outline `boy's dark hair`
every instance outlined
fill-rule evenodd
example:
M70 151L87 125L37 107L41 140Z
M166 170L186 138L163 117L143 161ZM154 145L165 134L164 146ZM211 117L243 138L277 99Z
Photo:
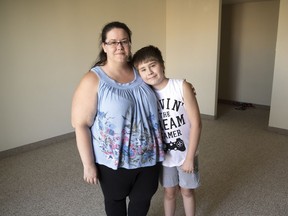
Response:
M156 47L151 45L145 47L144 47L138 50L133 56L132 61L133 65L137 68L140 63L145 62L143 63L150 61L156 61L163 65L164 68L164 61L160 50Z

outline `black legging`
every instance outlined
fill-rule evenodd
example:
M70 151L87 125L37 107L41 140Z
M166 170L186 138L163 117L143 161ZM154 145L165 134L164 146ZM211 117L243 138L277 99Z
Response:
M160 167L160 163L154 166L134 169L129 169L119 168L118 170L114 170L105 166L97 164L98 169L99 173L99 179L104 196L105 202L105 209L107 216L127 216L126 202L126 198L129 197L128 212L128 216L146 216L149 210L150 202L158 187L158 182Z

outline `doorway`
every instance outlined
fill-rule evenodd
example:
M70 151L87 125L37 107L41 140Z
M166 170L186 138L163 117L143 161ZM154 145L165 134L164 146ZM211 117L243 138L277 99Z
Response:
M228 103L244 104L248 104L253 106L270 107L271 101L272 88L274 65L277 31L279 8L279 0L257 1L256 0L239 2L240 1L222 1L221 33L219 71L218 96L218 101Z

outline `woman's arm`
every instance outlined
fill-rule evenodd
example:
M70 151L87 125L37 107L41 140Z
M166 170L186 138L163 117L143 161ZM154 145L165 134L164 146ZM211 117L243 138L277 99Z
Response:
M77 147L80 155L84 170L84 180L90 184L94 184L98 183L98 179L94 156L93 152L91 134L90 128L92 125L96 114L97 108L97 99L98 87L99 79L97 75L92 72L88 72L88 73L84 75L74 94L72 102L71 121L72 125L75 130Z

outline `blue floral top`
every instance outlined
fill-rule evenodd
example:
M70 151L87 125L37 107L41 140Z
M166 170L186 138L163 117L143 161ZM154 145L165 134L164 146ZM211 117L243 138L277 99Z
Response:
M107 76L99 66L90 69L100 77L98 93L98 102L97 111L94 123L91 129L93 140L93 146L96 163L104 165L115 170L120 167L130 169L142 167L152 166L164 159L164 154L161 137L161 133L158 116L157 105L157 99L152 89L147 85L143 81L134 68L135 79L132 82L123 84L118 83Z

